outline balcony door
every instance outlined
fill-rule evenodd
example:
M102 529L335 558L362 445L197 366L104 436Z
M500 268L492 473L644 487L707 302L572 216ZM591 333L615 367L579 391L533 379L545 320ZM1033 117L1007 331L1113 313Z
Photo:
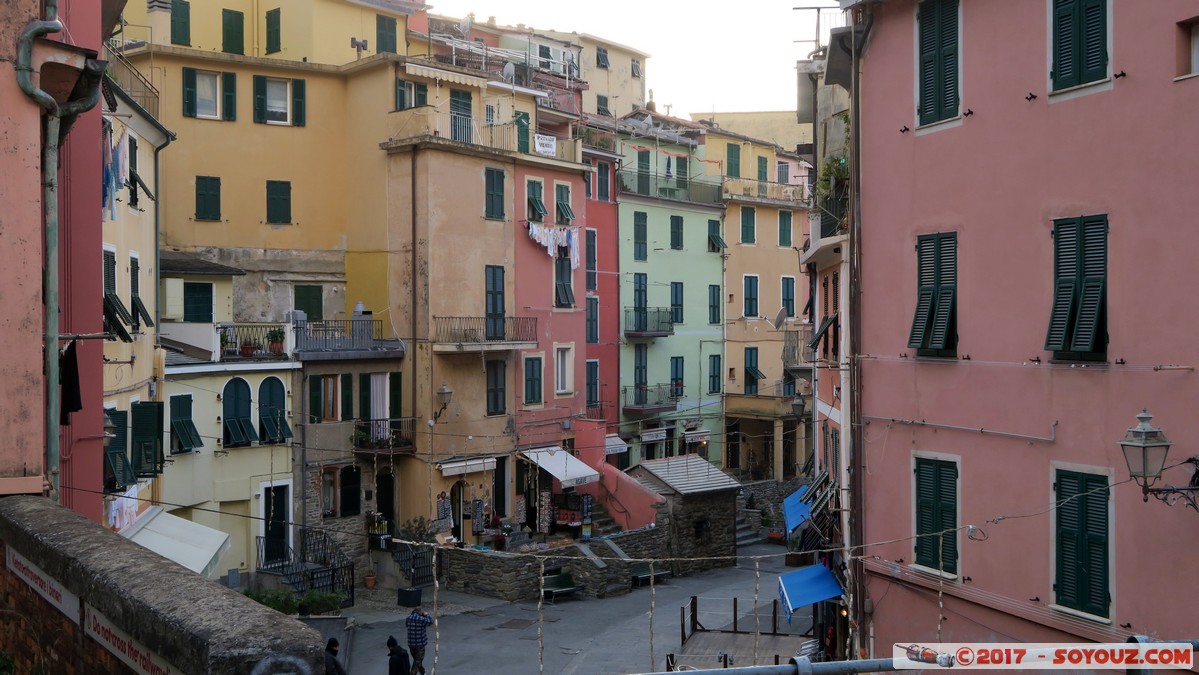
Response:
M485 339L489 341L503 341L505 332L505 269L501 266L494 266L488 265L485 269Z
M290 485L275 485L263 487L264 521L264 560L259 562L260 566L270 566L285 563L289 560L288 520L290 505Z
M451 90L450 95L451 140L467 143L471 143L473 126L472 113L472 101L471 92L462 90Z
M647 329L647 275L644 273L634 273L634 293L633 298L634 302L633 313L634 324L633 329L638 332L645 332Z
M638 151L637 160L637 194L646 195L650 194L650 151Z
M517 135L517 148L518 152L526 154L530 152L530 117L528 112L519 111L515 113L515 120Z
M642 406L647 405L648 397L648 380L647 375L648 345L644 344L635 344L634 380L635 390L635 405Z

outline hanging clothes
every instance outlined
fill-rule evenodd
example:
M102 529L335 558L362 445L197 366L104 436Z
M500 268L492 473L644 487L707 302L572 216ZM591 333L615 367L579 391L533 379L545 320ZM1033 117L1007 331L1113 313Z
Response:
M60 425L70 425L70 413L79 411L83 409L77 351L77 341L72 340L60 356L61 409L60 414Z

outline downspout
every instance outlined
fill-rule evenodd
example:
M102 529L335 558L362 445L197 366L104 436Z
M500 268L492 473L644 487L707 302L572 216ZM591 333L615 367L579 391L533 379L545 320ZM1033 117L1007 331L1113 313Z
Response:
M417 286L418 278L417 274L418 266L417 241L417 160L418 146L414 145L411 152L410 161L410 211L411 243L411 304L410 308L412 344L414 348L418 342L417 329ZM416 417L416 411L418 402L417 371L414 357L411 378L411 401L413 417ZM431 350L430 340L426 340L426 347ZM430 436L430 453L432 453L432 436Z

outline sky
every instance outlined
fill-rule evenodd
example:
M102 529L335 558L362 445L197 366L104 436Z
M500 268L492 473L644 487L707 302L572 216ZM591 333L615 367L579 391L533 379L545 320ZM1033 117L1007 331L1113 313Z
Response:
M498 25L524 25L539 29L587 33L650 53L646 68L647 84L660 111L680 117L712 112L791 111L796 109L795 62L814 50L815 11L792 9L798 6L836 7L834 0L742 0L738 3L697 0L676 3L669 0L604 0L598 3L567 0L427 0L431 14L462 17L473 11L479 23L495 15Z

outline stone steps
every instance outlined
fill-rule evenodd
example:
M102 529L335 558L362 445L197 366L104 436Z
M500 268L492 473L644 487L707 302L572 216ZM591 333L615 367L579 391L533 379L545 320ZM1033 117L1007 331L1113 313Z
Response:
M760 543L765 539L743 519L739 516L736 520L736 528L735 532L736 546L740 547Z

